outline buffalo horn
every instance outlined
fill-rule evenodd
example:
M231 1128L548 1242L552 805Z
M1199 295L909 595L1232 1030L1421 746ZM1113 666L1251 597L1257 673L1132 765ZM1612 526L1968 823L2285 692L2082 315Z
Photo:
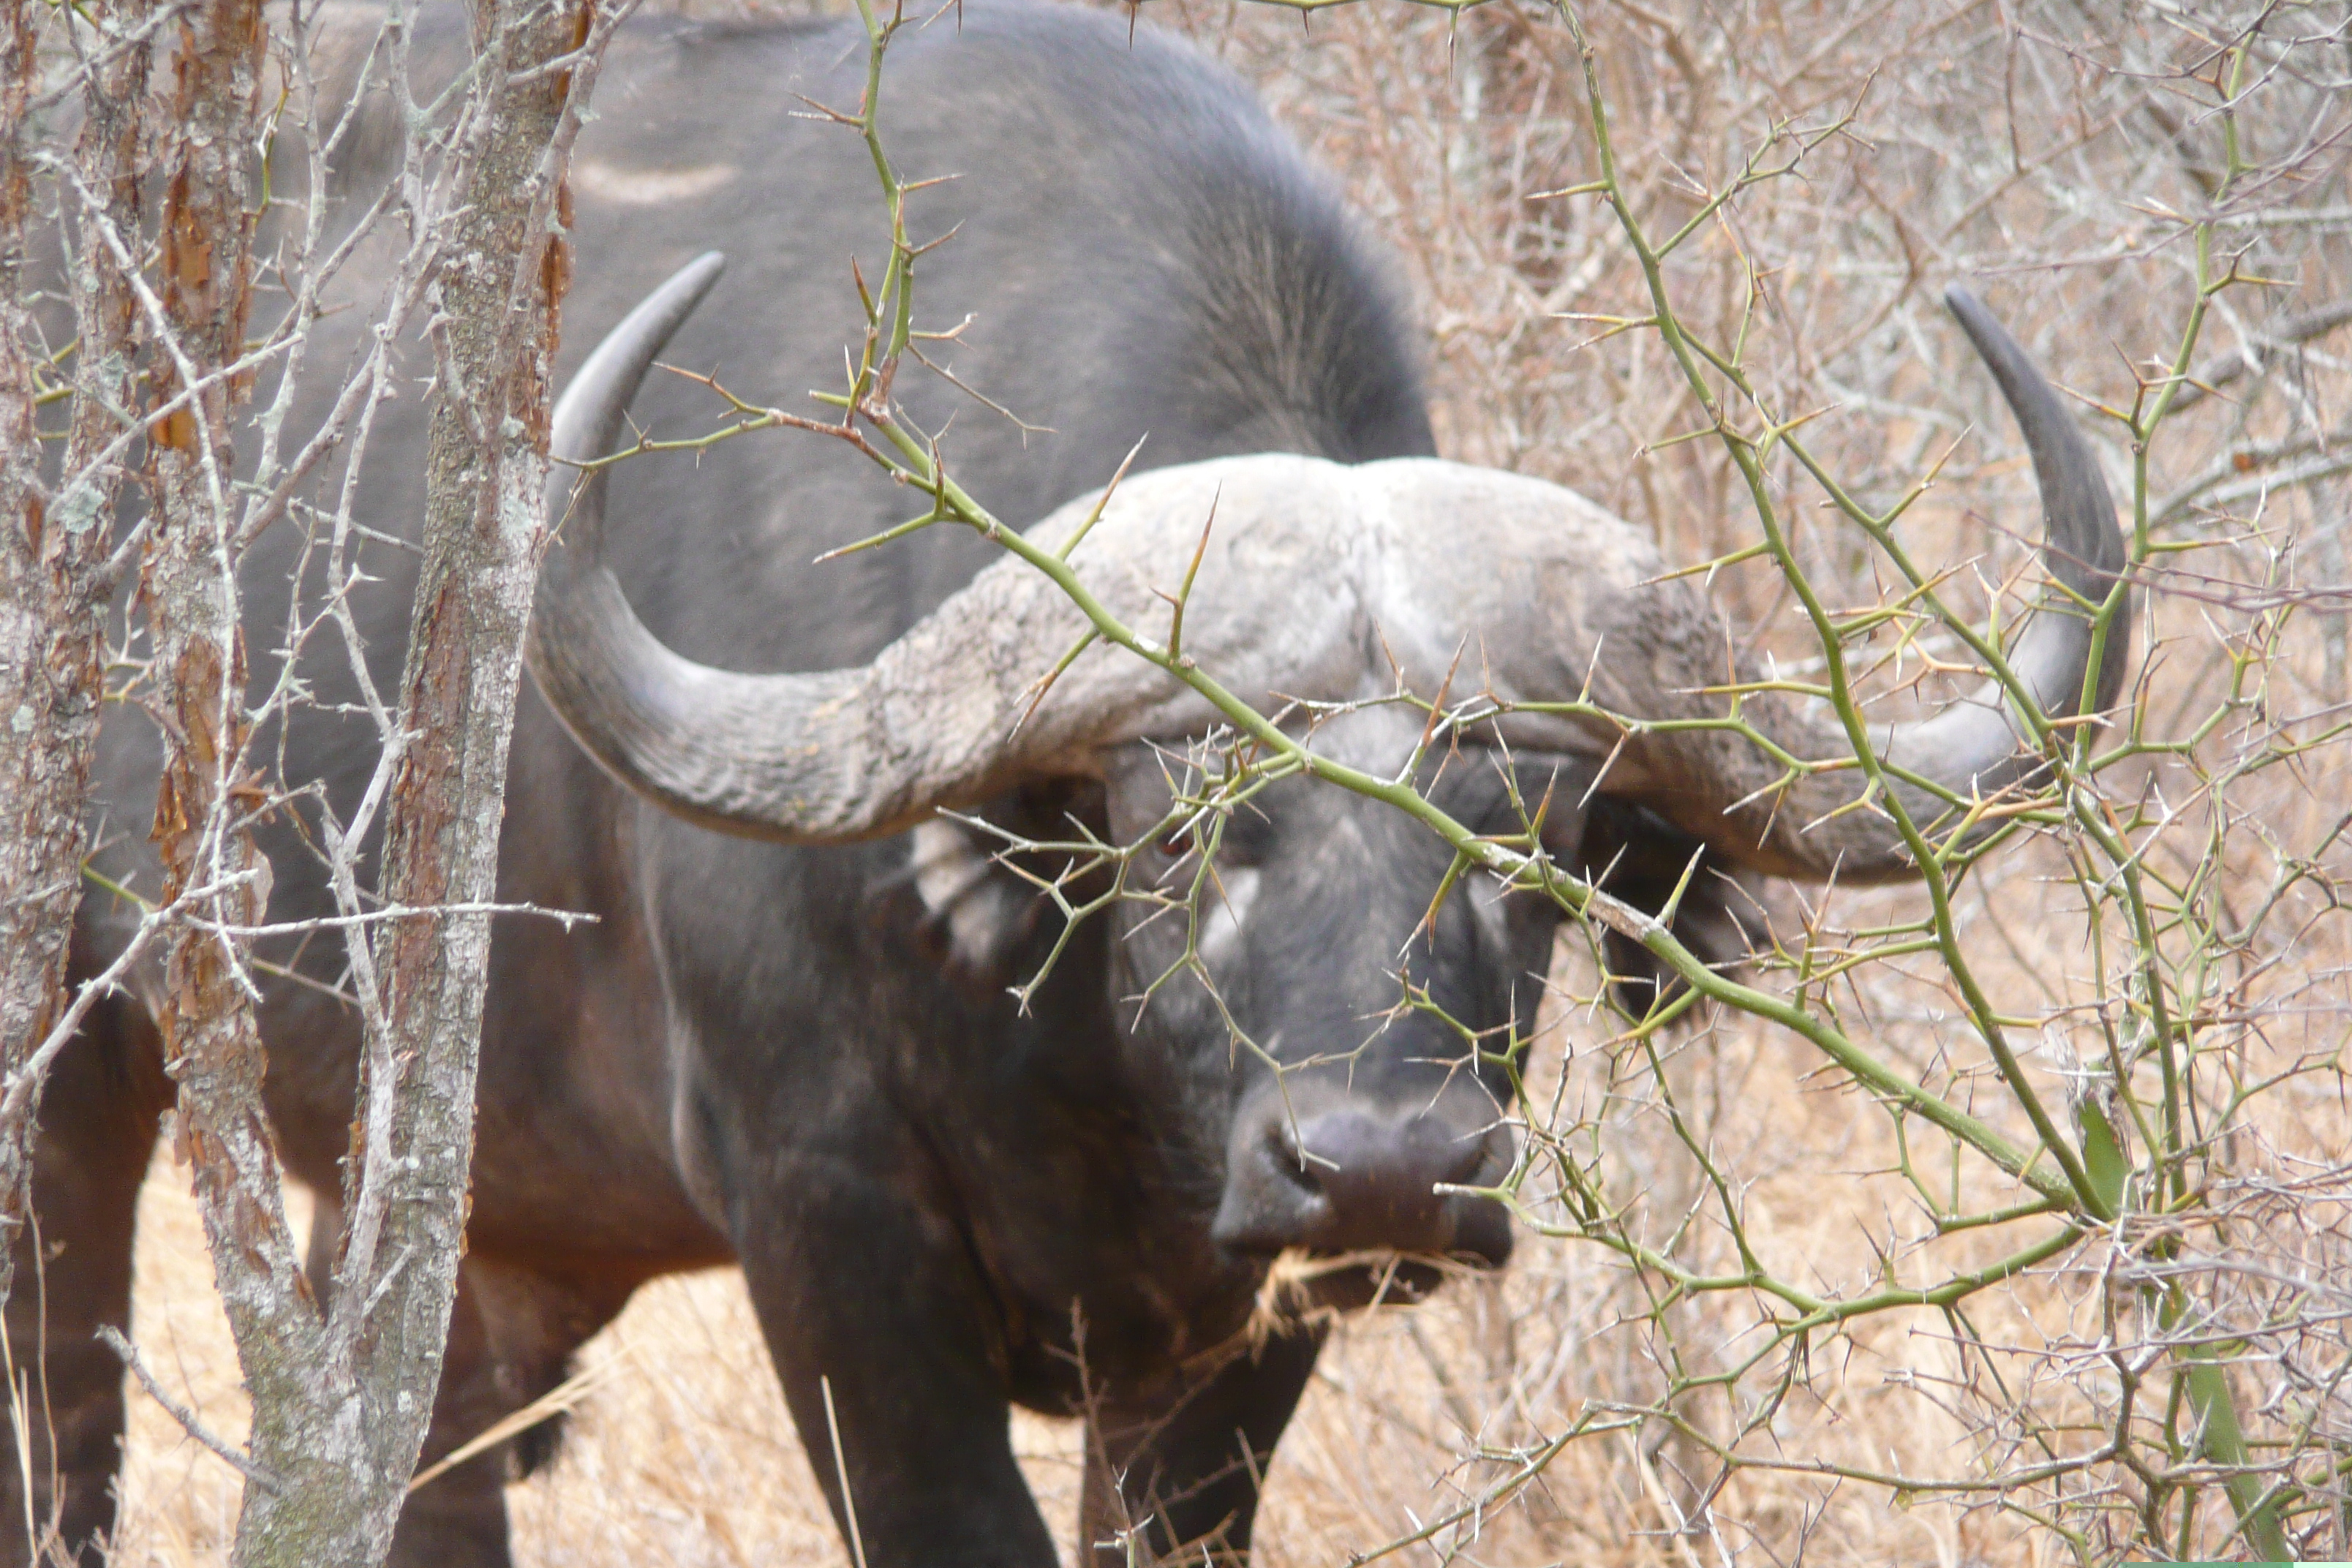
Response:
M1089 526L1071 563L1101 605L1147 637L1173 633L1172 593L1188 578L1181 650L1261 711L1294 697L1342 701L1409 688L1537 700L1585 691L1595 707L1642 720L1702 720L1724 713L1729 635L1701 593L1665 573L1647 538L1570 491L1532 479L1426 458L1350 466L1269 453L1133 475L1106 506L1084 497L1039 524L1030 536L1052 545ZM1205 699L1141 659L1100 644L1062 665L1089 625L1061 588L1018 559L999 560L861 668L752 676L683 659L646 630L598 557L605 481L597 470L550 481L550 511L563 521L542 574L528 653L540 689L578 742L620 780L679 816L723 831L782 842L835 842L902 831L938 806L971 804L1033 776L1090 771L1097 749L1118 741L1194 732L1218 717ZM1883 812L1856 808L1858 771L1824 769L1780 789L1781 764L1735 731L1670 723L1625 735L1591 711L1509 713L1497 725L1512 744L1605 762L1600 789L1641 802L1742 864L1778 875L1879 879L1912 869L1901 838ZM2051 573L2081 601L2101 602L2126 563L2113 507L2095 460L2047 382L1979 303L1958 288L1947 296L2022 426L2042 489ZM719 274L715 254L686 267L617 326L563 393L553 421L554 456L574 461L612 449L643 374ZM1873 737L1895 766L1961 795L2006 788L2039 769L1995 690ZM2091 653L2092 624L2077 605L2044 607L2015 643L2009 662L2050 716L2074 712ZM1748 698L1742 716L1790 756L1831 761L1851 754L1843 729L1818 705L1765 693ZM2128 669L2128 620L2110 631L2096 689L2099 707L2112 703ZM1932 821L1942 803L1913 784L1896 785L1915 818Z
M1814 772L1780 791L1780 763L1741 738L1723 731L1685 731L1636 737L1624 747L1625 776L1602 781L1603 790L1631 795L1752 868L1784 876L1874 882L1916 874L1906 846L1891 817L1877 809L1852 809L1863 792L1859 769ZM2045 715L2061 720L2079 711L2095 638L2092 608L2103 604L2126 565L2126 547L2096 460L2055 393L2015 341L1971 294L1956 285L1945 299L1992 374L2023 433L2037 477L2044 519L2044 563L2074 601L2042 605L2010 648L2006 660ZM1963 799L1994 794L2037 777L2045 761L2021 743L2026 733L1994 682L1918 721L1876 726L1871 738L1907 812L1924 829L1948 810L1938 796L1896 776L1906 772ZM1722 711L1722 701L1694 698L1694 689L1721 683L1728 673L1718 632L1698 637L1667 638L1648 665L1630 647L1638 689L1617 693L1620 712L1679 719ZM1836 760L1853 754L1846 731L1825 705L1761 695L1748 700L1742 716L1787 752L1804 760ZM2116 701L2130 667L2131 607L2127 598L2101 650L2094 711Z

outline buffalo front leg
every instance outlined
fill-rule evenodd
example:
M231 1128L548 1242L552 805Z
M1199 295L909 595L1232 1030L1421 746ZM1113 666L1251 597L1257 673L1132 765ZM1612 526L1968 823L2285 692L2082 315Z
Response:
M1174 1400L1126 1405L1110 1398L1097 1402L1090 1415L1080 1521L1080 1560L1100 1568L1122 1568L1133 1561L1245 1562L1260 1491L1274 1449L1306 1386L1322 1345L1321 1330L1301 1326L1236 1354Z
M823 1484L845 1539L855 1537L867 1568L1056 1568L1055 1546L1012 1452L1000 1326L963 1238L948 1215L901 1178L915 1161L879 1140L869 1158L781 1157L759 1203L737 1206L755 1216L738 1242L748 1285L812 1468Z
M8 1366L16 1385L0 1417L10 1424L0 1476L0 1564L64 1561L100 1568L117 1508L113 1488L124 1427L124 1366L98 1335L103 1327L129 1335L135 1209L169 1087L162 1072L160 1041L141 1006L119 994L99 1003L54 1067L43 1100L35 1150L29 1222L16 1238L14 1284L6 1312ZM22 1408L26 1430L19 1438L10 1409Z

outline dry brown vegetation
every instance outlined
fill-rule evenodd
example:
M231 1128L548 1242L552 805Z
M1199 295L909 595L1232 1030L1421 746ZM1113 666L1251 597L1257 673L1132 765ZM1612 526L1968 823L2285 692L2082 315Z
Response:
M1343 1324L1268 1481L1260 1562L1349 1563L1488 1498L1400 1555L1490 1563L2109 1562L2146 1529L2149 1476L2081 1459L2108 1440L2126 1383L2147 1370L2138 1432L2163 1419L2169 1373L2133 1356L2160 1336L2131 1304L2160 1259L2208 1310L2250 1436L2300 1446L2307 1480L2347 1452L2352 1119L2342 1092L2348 941L2332 890L2346 866L2347 469L2352 468L2352 191L2346 184L2352 42L2344 5L2068 4L2062 0L1661 0L1588 8L1630 207L1653 234L1675 228L1761 147L1778 166L1804 133L1839 128L1701 227L1664 269L1676 313L1712 342L1738 339L1771 407L1821 415L1806 434L1848 489L1881 506L1950 453L1903 536L1985 609L2033 531L2031 479L2007 416L1935 300L1945 282L1970 278L2056 377L2091 405L2127 412L2176 356L2199 289L2197 223L2207 224L2209 276L2238 264L2249 279L2215 295L2192 363L2203 378L2147 450L2145 736L2196 747L2121 759L2099 782L2194 920L2159 948L2196 1016L2205 1115L2261 1086L2200 1156L2203 1205L2167 1253L2145 1226L2091 1234L2032 1273L1971 1296L1965 1315L1895 1309L1818 1334L1724 1390L1703 1380L1748 1356L1780 1303L1745 1288L1675 1296L1594 1234L1631 1237L1703 1274L1756 1266L1825 1298L1939 1279L2024 1246L2032 1221L1940 1236L1898 1162L1897 1124L1795 1035L1733 1013L1643 1041L1601 1008L1580 938L1563 942L1550 1026L1534 1047L1528 1118L1546 1146L1584 1162L1617 1212L1580 1237L1527 1235L1507 1278L1457 1281L1432 1305ZM1757 515L1647 317L1651 302L1616 217L1591 196L1545 196L1595 175L1579 52L1559 17L1509 0L1456 16L1370 4L1315 14L1174 0L1150 10L1246 74L1398 250L1426 323L1444 450L1566 481L1656 531L1670 556L1697 562L1752 542ZM536 1564L846 1562L791 1429L738 1282L724 1274L664 1282L589 1348L569 1439L551 1471L511 1490L519 1560ZM2121 973L2113 908L2088 910L2067 840L2017 841L1961 888L1955 924L2050 1104L2080 1098ZM181 1173L160 1163L142 1211L137 1332L150 1363L220 1431L238 1429L235 1371ZM1874 958L1820 995L1855 1038L2019 1137L2021 1125L1931 955ZM234 1519L236 1477L144 1401L134 1415L120 1564L217 1562ZM1876 601L1892 579L1796 465L1776 459L1770 480L1806 569L1844 605ZM1776 894L1775 932L1822 951L1921 912L1916 890ZM1760 561L1724 571L1715 592L1794 671L1822 661L1779 574ZM1047 1513L1066 1531L1076 1510L1077 1435L1024 1417L1021 1447ZM1997 1171L1921 1140L1910 1151L1964 1208L2016 1201ZM2307 1555L2350 1557L2342 1491L2294 1521ZM2233 1552L2227 1501L2211 1487L2202 1506L2168 1545ZM2132 504L2132 455L2113 419L2091 418L2119 500ZM1577 1230L1541 1162L1520 1194L1531 1218Z

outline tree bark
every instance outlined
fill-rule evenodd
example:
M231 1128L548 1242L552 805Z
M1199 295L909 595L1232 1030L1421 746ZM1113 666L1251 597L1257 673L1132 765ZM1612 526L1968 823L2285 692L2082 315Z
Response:
M48 560L63 530L51 531L40 474L36 399L39 339L26 305L31 190L27 118L37 30L30 0L0 0L0 1072L16 1080L58 1008L81 846L82 789L70 766L73 746L57 731L73 724L71 670L52 666L59 615ZM5 1301L12 1273L8 1245L21 1222L29 1140L24 1128L0 1141L0 1300Z
M479 907L494 900L508 751L543 529L551 369L570 253L550 220L561 219L567 77L557 74L503 89L484 122L431 302L437 372L432 395L422 567L412 617L397 725L405 745L388 798L380 896L388 908ZM376 929L372 957L383 984L379 1027L370 1027L354 1142L366 1180L351 1194L330 1331L335 1356L352 1366L372 1467L406 1478L419 1452L437 1380L462 1251L491 918L478 911L393 921ZM589 8L538 12L525 0L477 0L474 39L501 82L572 51L588 37ZM345 1310L359 1302L375 1303L363 1324Z
M215 1271L255 1409L249 1450L263 1480L247 1485L234 1557L239 1563L317 1562L300 1545L346 1486L320 1434L314 1380L323 1333L284 1219L278 1162L260 1097L265 1061L242 944L226 929L257 924L267 907L268 870L247 833L246 816L265 798L246 773L246 668L233 548L232 423L247 392L247 378L222 374L241 351L251 295L251 145L266 32L261 0L196 0L178 18L160 239L160 294L167 331L155 357L156 410L148 429L154 521L144 554L141 591L150 633L152 688L166 748L152 835L164 868L163 901L184 916L166 939L162 1017L168 1071L178 1084L178 1140L191 1163Z
M172 735L156 823L173 898L202 922L175 931L166 957L165 1036L217 1276L254 1403L251 1466L233 1560L241 1565L374 1564L384 1558L430 1419L464 1244L476 1076L489 939L488 916L438 911L493 899L507 753L541 540L551 363L569 254L556 237L573 83L564 74L530 74L586 40L588 14L508 0L478 0L474 31L484 85L459 121L448 230L430 297L436 359L421 574L393 745L399 748L386 813L380 905L399 910L353 958L382 987L361 986L367 1034L335 1291L324 1318L310 1296L285 1228L275 1158L258 1098L264 1060L236 943L219 929L260 922L268 877L239 817L266 800L239 772L246 732L227 489L229 422L244 387L223 379L152 429L159 518L142 580L152 628L156 693ZM231 363L242 337L251 234L246 166L261 33L260 0L200 0L184 26L163 232L166 308L182 362L163 397Z
M25 103L34 41L31 0L5 0L7 26L0 120L9 130L0 158L0 241L7 295L0 304L0 514L11 520L0 543L0 1305L11 1287L9 1248L29 1197L31 1144L47 1060L37 1055L59 1019L69 940L88 842L86 801L103 693L105 609L114 581L110 552L124 463L109 450L131 426L140 334L137 300L109 244L109 231L136 245L141 230L140 183L151 50L143 39L93 65L73 164L100 210L78 213L68 286L77 311L72 414L57 494L40 492L30 404L32 331L20 305L29 190ZM100 0L87 9L100 49L142 19L131 0Z

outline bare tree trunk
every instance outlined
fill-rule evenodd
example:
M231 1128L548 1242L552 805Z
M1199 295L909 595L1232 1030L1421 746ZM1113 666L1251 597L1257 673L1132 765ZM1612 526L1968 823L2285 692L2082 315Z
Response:
M168 937L162 1023L169 1071L179 1086L179 1141L191 1162L216 1277L255 1410L249 1447L258 1478L247 1487L235 1554L239 1563L333 1561L299 1545L326 1502L345 1488L334 1445L321 1442L312 1388L323 1333L284 1219L278 1159L260 1099L265 1060L240 942L226 929L257 924L267 906L268 872L243 820L257 794L244 776L246 678L233 541L231 423L245 394L244 378L223 374L241 348L251 294L249 157L265 34L261 0L199 0L179 18L162 224L162 301L168 332L157 359L159 405L183 400L151 421L151 477L156 511L141 584L151 633L153 688L167 742L153 833L166 873L163 897L188 917Z
M39 341L26 304L30 188L27 115L37 27L29 0L0 0L0 1070L15 1079L57 1010L81 847L82 780L72 775L70 740L58 734L59 720L72 724L70 669L62 694L51 663L59 615L47 561L58 544L39 473L35 374ZM5 1300L12 1271L7 1245L20 1221L28 1140L20 1134L0 1142L0 1302Z
M158 697L171 736L156 827L169 873L164 896L188 906L167 953L165 1032L215 1265L256 1409L236 1563L369 1565L383 1559L430 1418L462 1253L489 930L487 915L440 911L493 899L506 760L540 542L552 354L569 254L553 237L583 81L539 68L588 41L588 13L480 0L474 22L485 87L459 123L460 183L432 298L436 360L424 543L387 807L380 904L400 913L352 953L367 1029L344 1239L331 1306L322 1321L288 1237L260 1089L264 1060L234 929L260 922L268 877L239 817L265 798L242 776L244 666L237 628L227 427L243 385L215 374L236 355L248 289L250 221L245 167L261 35L260 0L203 0L183 30L163 231L165 307L179 357L163 396L203 383L203 395L153 424L159 521L145 566Z
M509 744L543 526L551 366L570 256L550 220L563 217L562 170L575 121L566 121L570 78L556 72L500 91L485 121L432 301L436 357L423 549L396 728L404 746L389 796L380 897L392 909L481 906L494 900ZM406 1476L420 1451L430 1398L412 1398L405 1419L394 1418L403 1393L436 1385L462 1252L490 921L483 912L395 920L378 928L373 956L383 1004L371 1014L355 1141L370 1180L351 1194L330 1331L335 1356L352 1360L373 1465ZM527 0L477 0L474 36L495 80L529 73L587 41L590 9L536 8ZM351 1309L374 1302L363 1325Z
M86 799L102 699L105 605L111 589L112 518L125 469L113 446L131 428L139 307L109 240L140 236L140 164L151 48L142 39L92 65L74 167L99 210L79 214L70 288L77 310L73 415L57 495L39 495L30 402L32 339L19 302L28 189L24 109L34 40L30 0L8 0L0 121L9 128L0 163L0 261L7 293L0 307L0 514L13 520L0 542L0 1305L10 1292L11 1243L29 1196L32 1133L56 1025L86 842ZM142 19L128 0L93 5L101 47Z

